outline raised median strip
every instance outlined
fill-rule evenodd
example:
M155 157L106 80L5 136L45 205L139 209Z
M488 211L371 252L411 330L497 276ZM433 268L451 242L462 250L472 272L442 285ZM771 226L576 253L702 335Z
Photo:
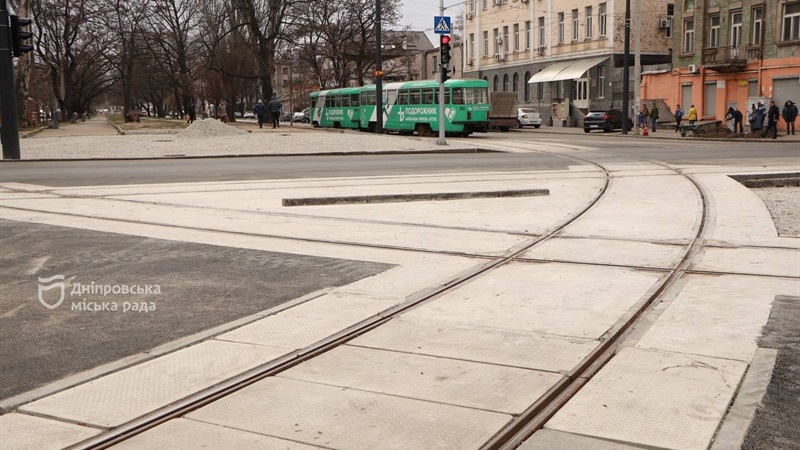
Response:
M405 194L373 195L330 197L288 198L282 200L282 206L309 206L351 204L365 204L422 201L439 201L484 198L522 197L549 196L549 189L530 189L524 190L483 191L479 192L464 192Z

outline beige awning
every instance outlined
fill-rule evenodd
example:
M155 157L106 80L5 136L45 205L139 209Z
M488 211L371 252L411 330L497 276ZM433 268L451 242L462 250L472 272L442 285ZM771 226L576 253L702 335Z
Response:
M563 62L553 64L540 72L532 76L528 83L536 83L575 79L579 78L590 69L605 61L609 56L599 57Z

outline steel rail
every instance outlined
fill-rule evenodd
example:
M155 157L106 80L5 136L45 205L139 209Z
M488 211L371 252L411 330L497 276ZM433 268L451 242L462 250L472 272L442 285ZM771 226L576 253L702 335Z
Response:
M108 448L174 418L180 417L267 377L277 374L305 361L339 346L387 322L400 314L436 298L484 274L513 260L533 247L553 237L585 214L602 199L609 189L611 182L610 172L603 166L592 161L578 157L565 155L556 156L596 167L604 176L603 186L597 191L592 199L570 217L550 227L541 235L516 245L508 250L504 255L466 271L442 285L412 295L408 300L376 315L361 321L320 341L295 352L285 355L270 362L213 386L96 436L68 448L72 450L94 450ZM118 219L103 219L113 221Z
M701 203L700 222L691 244L680 261L676 264L667 277L644 302L642 302L615 324L610 331L604 334L605 339L559 382L548 390L541 398L515 418L482 446L479 450L512 450L518 448L522 443L539 430L572 398L615 356L619 347L635 325L651 311L658 301L688 270L694 258L702 246L707 228L710 204L708 194L703 186L694 176L686 174L666 163L642 158L638 159L664 167L689 180L700 195ZM630 157L630 156L596 149L595 152Z

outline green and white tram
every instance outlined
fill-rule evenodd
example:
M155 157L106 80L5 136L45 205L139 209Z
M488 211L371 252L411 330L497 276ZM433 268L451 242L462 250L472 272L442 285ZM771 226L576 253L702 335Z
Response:
M439 108L438 99L439 83L432 80L388 83L383 86L383 130L405 134L436 135L439 127ZM473 79L452 79L445 82L445 130L448 134L466 136L474 132L484 132L488 129L490 107L488 97L488 81ZM354 117L358 116L359 128L373 131L377 120L375 111L376 99L376 85L359 87L358 113L353 113ZM318 117L319 126L325 127L336 126L329 120L325 120L325 111L328 107L329 101L319 100L323 96L327 97L333 91L342 91L338 90L316 92L311 94L312 105L319 105L319 111L314 113L314 118Z
M359 128L360 124L359 115L360 93L360 88L341 88L322 91L318 91L311 94L310 99L312 107L311 114L311 122L314 126L336 128Z

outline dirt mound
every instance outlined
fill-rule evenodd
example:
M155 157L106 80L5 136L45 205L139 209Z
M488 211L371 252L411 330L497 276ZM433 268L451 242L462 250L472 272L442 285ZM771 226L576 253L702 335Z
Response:
M197 120L192 124L183 130L176 134L176 138L183 139L189 139L206 138L224 136L236 136L248 133L244 130L238 129L223 123L221 121L213 119L206 119L204 120Z

